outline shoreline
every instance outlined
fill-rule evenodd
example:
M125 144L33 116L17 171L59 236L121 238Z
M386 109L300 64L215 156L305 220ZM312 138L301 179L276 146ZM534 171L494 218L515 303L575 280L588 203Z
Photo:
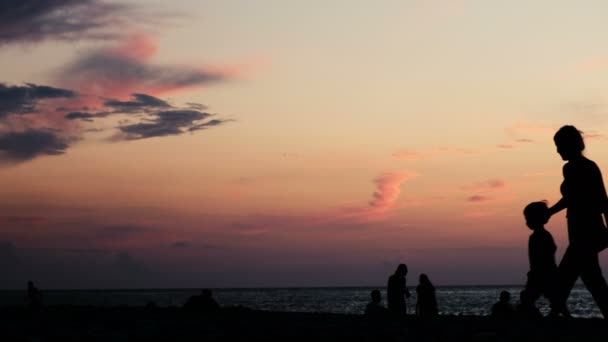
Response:
M463 340L484 341L605 341L608 336L608 322L598 318L544 319L533 321L516 320L500 321L487 316L466 316L442 315L430 321L422 321L413 315L401 318L389 317L371 318L363 315L345 314L262 311L239 307L225 307L220 314L210 316L186 311L181 308L129 307L52 306L43 308L39 313L32 313L22 307L0 307L0 339L5 341L34 339L71 341L76 340L104 341L121 340L151 341L166 340L189 340L202 339L206 341L251 340L255 341L314 340L374 341L379 339L402 340L457 341Z

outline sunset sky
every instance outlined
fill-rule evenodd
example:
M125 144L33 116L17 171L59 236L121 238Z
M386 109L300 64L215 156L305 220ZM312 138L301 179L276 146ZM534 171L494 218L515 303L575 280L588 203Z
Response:
M7 0L0 4L0 288L23 288L29 278L44 288L106 288L340 286L383 285L401 261L409 266L408 284L416 285L418 274L425 271L436 285L525 283L528 231L522 216L523 206L534 200L558 201L562 163L551 137L561 125L573 124L586 134L586 154L608 175L608 46L606 42L608 1L341 0L275 1L216 0L129 1L75 0ZM567 244L565 214L560 212L546 225L557 241L559 259ZM600 256L605 270L608 265L608 252Z

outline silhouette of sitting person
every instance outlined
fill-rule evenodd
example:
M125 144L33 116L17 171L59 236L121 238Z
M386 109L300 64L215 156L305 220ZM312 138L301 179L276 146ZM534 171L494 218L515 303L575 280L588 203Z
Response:
M367 305L365 311L365 315L372 316L379 316L384 315L387 313L387 309L382 305L381 300L381 294L379 290L373 290L370 294L371 300Z
M36 287L35 287L34 283L30 280L29 282L28 280L27 291L27 307L32 311L38 311L42 306L42 294L40 290Z
M526 320L532 320L539 319L543 317L539 309L535 306L533 298L530 296L528 291L522 290L520 293L520 300L519 304L515 307L515 313L518 318Z
M434 317L438 315L438 310L436 297L435 292L435 288L429 279L427 275L423 273L419 277L419 284L416 288L417 297L416 310L416 314L421 318L425 319Z
M559 282L557 265L555 259L555 254L557 247L550 232L547 231L544 226L548 222L549 216L549 210L546 202L532 202L525 207L523 213L526 221L526 225L534 232L529 236L528 249L529 262L530 270L527 275L528 279L525 288L526 299L532 307L542 294L548 299L551 304L553 316L558 313L554 308ZM570 316L565 306L561 306L560 309L566 316Z
M399 264L394 274L389 277L387 289L387 299L389 312L396 314L405 315L407 311L405 297L409 298L410 294L406 286L406 276L408 272L408 267L404 264Z
M514 308L510 302L511 296L508 291L502 291L500 294L499 301L493 305L491 313L492 317L500 319L510 319L514 317L515 312Z
M200 295L195 295L190 297L183 307L189 311L208 314L218 313L220 311L220 307L213 297L211 290L207 289L203 289Z

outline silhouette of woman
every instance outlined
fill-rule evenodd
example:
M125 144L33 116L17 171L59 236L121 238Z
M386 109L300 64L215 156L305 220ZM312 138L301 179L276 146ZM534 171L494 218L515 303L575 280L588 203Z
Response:
M417 297L416 310L416 314L421 318L425 319L434 317L438 314L438 310L435 292L435 288L430 281L427 275L423 273L419 277L419 284L416 288Z
M561 158L567 162L563 167L563 182L560 187L562 198L548 210L550 216L562 210L567 208L567 224L569 244L558 268L559 278L558 292L553 312L561 312L574 285L579 276L592 295L600 309L605 319L608 319L608 286L602 274L597 254L606 247L604 217L608 218L608 199L600 170L594 162L586 158L583 154L585 146L581 132L571 125L567 125L560 128L553 138Z

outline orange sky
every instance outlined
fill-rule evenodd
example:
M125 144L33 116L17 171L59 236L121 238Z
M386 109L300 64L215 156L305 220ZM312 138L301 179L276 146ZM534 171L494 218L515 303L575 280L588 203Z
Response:
M265 0L253 9L247 2L233 0L217 3L181 0L174 3L133 1L92 2L98 25L64 33L62 25L36 36L22 27L63 20L60 4L38 17L25 13L0 28L13 34L0 37L0 185L0 257L16 276L0 281L0 288L20 288L28 278L40 279L45 287L196 287L382 285L400 261L408 264L414 278L423 271L437 284L522 284L526 279L528 234L521 213L527 202L541 200L558 201L562 162L552 143L552 135L563 124L573 124L586 133L587 153L604 171L608 166L605 111L608 51L600 36L608 27L601 13L606 4L589 1L589 6L537 2L427 1L383 1L375 5L313 1L305 6ZM567 244L564 215L556 215L548 225L558 244L558 258ZM73 15L89 19L87 9L76 6ZM10 13L16 9L0 7L0 11ZM101 275L88 275L96 267Z

